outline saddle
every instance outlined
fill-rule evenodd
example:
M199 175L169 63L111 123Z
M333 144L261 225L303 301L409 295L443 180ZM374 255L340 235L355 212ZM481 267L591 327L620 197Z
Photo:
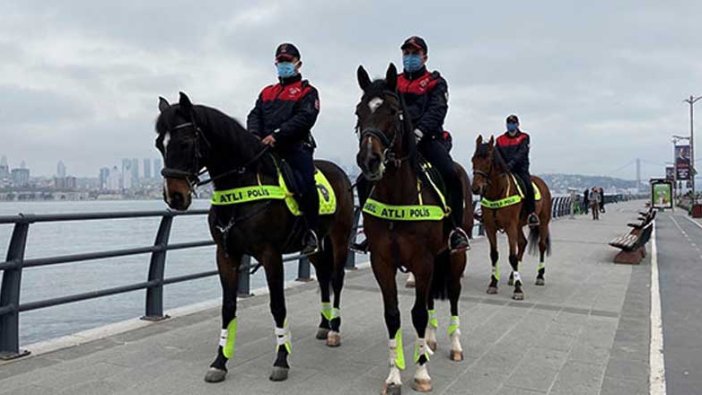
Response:
M514 205L519 203L526 197L524 192L525 186L520 178L511 173L510 172L508 176L512 178L513 182L516 187L514 191L509 187L504 197L498 200L489 200L485 198L481 198L481 206L490 209L498 209ZM532 180L532 184L534 191L534 197L535 201L541 200L541 194L537 185Z

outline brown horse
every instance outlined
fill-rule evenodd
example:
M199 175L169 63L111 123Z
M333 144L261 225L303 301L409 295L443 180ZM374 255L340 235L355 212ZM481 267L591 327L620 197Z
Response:
M525 236L522 228L526 225L526 217L522 211L522 201L497 208L490 208L486 201L497 202L516 194L517 187L514 183L515 178L511 176L504 161L495 146L493 136L486 144L480 135L476 141L476 149L472 159L474 177L472 186L473 192L483 197L482 218L488 240L490 244L490 256L492 264L492 270L491 281L487 291L488 294L497 294L500 275L498 261L497 240L496 235L498 230L503 230L507 233L509 248L509 261L512 268L509 285L514 285L513 299L522 300L524 296L519 268L528 243L530 244L530 252L535 254L535 246L538 241L540 256L536 285L544 285L545 264L544 260L545 254L550 254L550 242L549 225L551 218L552 205L550 191L544 181L538 177L531 177L541 194L541 199L536 202L536 212L540 221L540 226L530 228L529 242Z
M218 110L200 105L193 105L185 94L181 93L180 102L172 106L162 97L159 104L160 114L156 123L157 136L156 145L164 158L164 199L171 208L184 211L190 206L192 192L204 167L209 173L216 192L236 196L243 189L259 193L266 186L278 186L277 159L259 140L236 121ZM277 355L270 378L275 381L286 380L289 367L287 360L291 345L284 294L284 279L282 254L300 250L300 218L292 215L283 200L240 200L237 204L212 204L209 216L210 232L216 244L216 260L223 292L222 307L222 332L216 357L204 379L209 382L225 380L227 361L233 356L237 327L237 290L239 271L249 269L240 267L242 255L253 256L264 268L270 295L270 307L274 319ZM348 178L342 169L330 162L316 161L316 165L327 177L337 198L336 212L321 217L320 230L322 250L308 258L315 267L321 291L322 307L322 320L317 335L317 339L326 339L328 346L338 346L340 342L340 298L344 277L344 270L354 215L353 196ZM333 308L329 300L332 288L334 295Z
M372 82L363 67L358 68L358 79L363 95L356 111L360 141L357 162L365 177L374 184L369 200L364 207L364 230L368 238L372 269L382 292L386 325L388 330L391 368L383 389L384 393L399 394L401 390L400 370L405 367L395 274L401 267L411 271L416 278L415 301L412 311L412 321L417 334L414 357L417 367L412 388L418 391L431 391L431 379L426 368L430 345L425 336L430 319L428 305L433 308L433 297L443 299L448 293L451 309L451 324L448 331L452 341L450 356L454 360L461 360L463 355L459 340L458 301L461 290L461 278L467 259L465 253L449 254L447 250L448 226L441 210L437 219L408 220L409 211L421 213L423 209L417 207L441 206L440 200L426 179L421 178L415 140L402 97L397 94L397 72L392 63L387 71L385 79ZM462 185L450 187L467 187L470 183L464 171L460 173ZM466 200L466 211L472 210L471 201ZM369 204L375 204L376 210L373 214ZM463 227L468 231L472 225L464 223ZM387 215L377 214L384 207ZM465 198L472 199L468 193Z

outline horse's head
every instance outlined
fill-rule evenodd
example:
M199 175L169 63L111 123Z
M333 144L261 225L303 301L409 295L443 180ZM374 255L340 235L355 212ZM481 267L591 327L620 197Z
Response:
M164 168L161 172L164 178L164 188L163 193L164 199L170 208L178 210L186 210L190 205L194 186L198 181L199 172L204 166L201 148L202 133L197 124L196 119L195 109L188 96L181 92L179 104L170 105L163 97L159 98L159 106L160 114L156 122L157 139L155 145L163 157Z
M386 164L395 158L395 155L401 154L403 140L414 140L403 138L404 131L403 104L397 92L397 71L394 65L390 64L384 80L380 79L372 82L364 68L360 65L357 72L358 82L363 92L362 98L356 109L357 123L357 131L360 140L357 158L357 163L366 178L371 181L377 181L382 178L385 170Z
M476 147L475 152L472 158L473 177L472 188L473 193L483 195L490 182L490 174L491 174L494 162L494 137L491 136L490 140L487 142L483 142L483 138L481 134L476 140Z

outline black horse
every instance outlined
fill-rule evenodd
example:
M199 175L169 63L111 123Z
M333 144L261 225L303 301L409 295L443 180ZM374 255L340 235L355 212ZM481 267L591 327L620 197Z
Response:
M299 218L291 214L283 200L255 200L238 204L212 205L209 214L209 226L212 237L216 243L216 260L223 292L222 307L222 332L216 358L204 378L210 383L225 380L227 361L233 356L237 325L237 288L239 272L241 259L244 254L254 257L264 267L270 294L270 307L275 323L277 357L274 363L270 379L278 382L287 378L289 366L287 360L291 347L284 294L284 279L282 254L300 250L301 229ZM171 105L161 97L159 103L160 114L156 122L157 139L156 144L164 159L164 199L171 209L185 210L191 205L191 196L203 169L207 169L216 191L259 185L278 185L278 169L281 163L259 140L236 121L218 110L200 105L193 105L187 96L181 92L179 103ZM315 267L321 291L322 307L322 320L317 335L317 339L326 339L329 346L338 346L340 342L340 298L344 277L344 266L348 252L348 245L353 225L354 209L350 182L343 170L328 161L316 161L316 167L326 175L337 199L336 212L322 217L320 228L323 249L309 258ZM334 293L333 309L330 303L331 287Z

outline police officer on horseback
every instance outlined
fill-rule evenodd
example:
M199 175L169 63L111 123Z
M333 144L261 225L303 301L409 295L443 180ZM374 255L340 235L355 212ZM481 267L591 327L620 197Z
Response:
M530 138L528 134L520 130L519 125L519 118L515 115L511 115L506 118L506 125L507 131L497 138L496 145L500 153L505 161L509 171L520 179L524 185L525 193L525 198L524 203L525 211L528 215L527 224L530 226L539 226L539 219L535 212L535 202L534 191L529 170L529 160Z
M319 112L319 98L317 90L307 80L303 80L300 71L302 64L299 50L293 44L283 43L276 48L275 61L279 82L265 87L261 92L247 119L247 129L261 139L262 143L271 147L293 168L297 182L298 198L308 230L303 239L302 254L309 254L318 251L319 242L317 237L319 218L318 211L319 199L314 177L315 169L313 159L313 152L316 146L311 133Z
M449 246L452 251L459 251L469 248L468 236L461 227L463 221L464 199L460 181L453 161L448 151L450 135L442 128L448 109L448 88L446 80L436 71L430 72L426 67L428 47L424 39L413 35L402 43L403 64L404 72L398 76L397 88L406 105L406 109L414 127L413 134L417 141L417 147L420 154L438 170L446 186L447 202L451 210L450 218L453 228L449 236ZM367 183L361 178L359 182L359 197L362 205L369 193ZM355 246L358 250L367 250L367 241Z

